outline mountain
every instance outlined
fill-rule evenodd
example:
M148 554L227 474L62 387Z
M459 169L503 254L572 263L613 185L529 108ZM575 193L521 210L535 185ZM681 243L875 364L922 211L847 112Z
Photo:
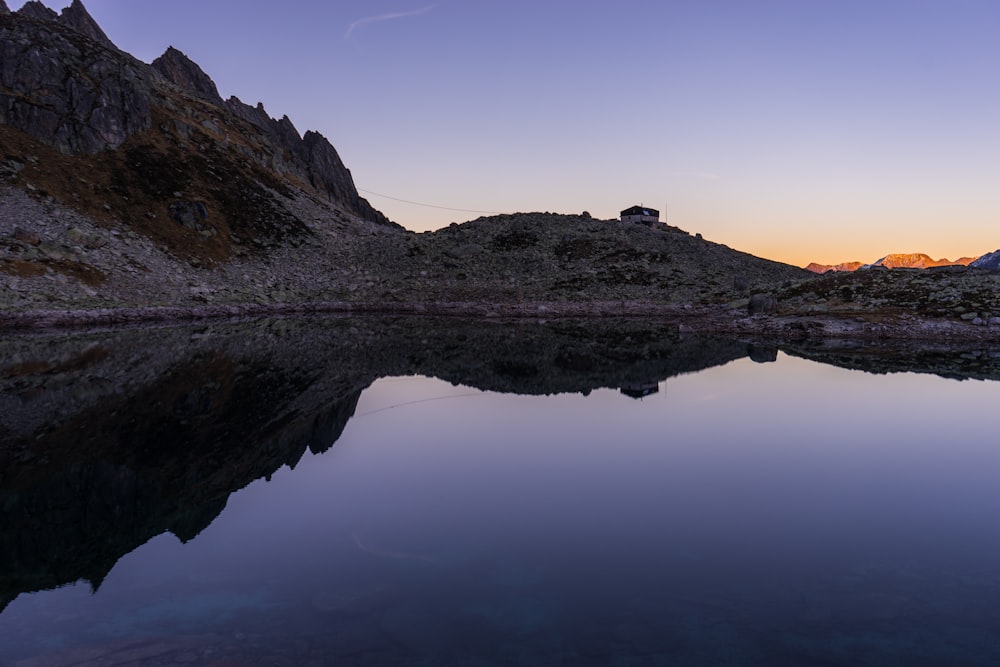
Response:
M0 12L0 312L83 311L167 306L191 311L208 307L262 308L319 303L362 303L369 309L428 302L455 303L727 302L744 297L753 289L810 276L802 269L748 255L666 225L648 226L576 215L525 213L457 223L433 233L414 234L388 219L361 196L334 146L316 131L299 132L289 117L273 118L260 103L248 105L235 96L223 100L213 79L185 54L172 46L148 65L117 48L78 0L59 14L34 1L15 12Z
M211 79L183 54L172 47L149 66L116 49L79 0L75 1L58 15L38 2L29 2L18 12L4 14L0 29L4 45L0 121L68 156L102 156L90 163L89 176L115 179L115 170L142 171L136 184L145 196L119 212L145 214L139 204L167 214L170 202L190 194L208 195L209 212L217 214L223 227L241 227L240 215L228 209L225 196L202 191L209 187L190 155L209 142L215 150L211 157L213 172L250 180L261 170L283 176L285 181L339 204L360 217L387 224L387 220L358 195L350 174L328 141L314 132L301 137L286 116L279 121L268 116L261 105L253 109L236 99L221 100ZM116 163L104 152L125 150L125 164ZM165 192L165 185L176 185L181 197ZM52 194L69 194L57 186ZM123 189L126 184L108 183Z
M966 266L973 262L976 258L964 257L954 261L946 259L935 260L926 254L918 253L910 254L890 254L869 264L858 262L848 262L835 265L827 265L812 263L805 267L808 271L821 274L829 271L840 272L849 272L864 268L878 267L893 268L929 268L941 266L953 266L957 265Z
M997 250L991 253L988 253L980 257L968 265L973 267L994 270L1000 270L1000 250Z
M805 269L812 272L821 274L829 271L840 272L844 272L855 271L863 266L863 262L847 262L834 265L826 265L813 262L806 266Z
M926 254L918 253L912 254L890 254L865 267L874 266L880 266L888 268L917 268L921 269L942 266L955 266L957 265L966 266L976 259L969 257L964 257L954 261L946 259L935 260Z

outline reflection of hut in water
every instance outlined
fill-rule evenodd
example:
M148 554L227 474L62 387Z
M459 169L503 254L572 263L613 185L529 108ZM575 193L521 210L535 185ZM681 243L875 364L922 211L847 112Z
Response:
M637 382L635 383L629 383L625 384L620 387L620 392L625 395L633 398L640 399L647 396L658 393L659 387L658 383L654 382Z
M769 363L777 361L777 355L778 351L777 347L748 344L748 355L751 360L757 363Z

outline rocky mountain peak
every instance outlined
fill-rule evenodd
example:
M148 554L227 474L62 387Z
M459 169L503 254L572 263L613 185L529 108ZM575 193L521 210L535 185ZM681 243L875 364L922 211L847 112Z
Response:
M199 66L178 49L171 46L162 55L151 63L152 67L174 84L189 92L218 106L222 106L223 102L213 81Z
M49 20L54 21L58 19L58 14L37 0L28 0L17 13L23 17L41 20Z
M3 15L0 24L2 63L0 70L0 124L9 125L66 154L93 153L120 146L131 136L150 127L152 123L150 105L151 85L143 70L145 66L114 48L90 17L79 0L67 9L63 18L37 1L30 1L17 12Z
M74 0L69 6L63 9L59 18L59 22L94 40L111 48L117 48L91 16L80 0Z
M253 108L234 98L223 102L211 77L179 49L171 47L149 65L114 47L80 1L76 0L59 15L34 0L16 12L0 12L0 143L13 167L0 166L0 177L33 193L40 192L110 226L127 226L130 232L145 235L177 257L197 261L193 266L210 265L253 254L268 254L286 246L299 248L330 220L357 216L359 224L375 223L400 229L358 195L351 176L332 146L318 134L305 141L288 117L271 118L260 104ZM325 217L302 213L305 197L326 209Z
M0 14L5 14L9 13L9 9L5 3L4 0L0 0Z
M1000 249L993 252L985 254L971 263L970 266L977 268L996 270L1000 269Z
M963 257L953 261L945 258L936 260L924 253L892 253L870 263L854 262L846 262L834 265L821 264L813 262L804 268L809 271L822 274L829 271L838 272L848 272L875 267L894 268L909 268L922 269L946 266L967 266L976 258L968 257Z
M967 265L971 262L973 258L960 258L959 260L953 261L944 258L936 260L929 256L923 253L894 253L881 258L869 266L880 266L888 268L917 268L922 269L942 266Z
M29 0L16 14L28 18L46 21L55 21L110 48L117 48L107 36L86 9L81 0L75 0L58 14L38 0ZM8 8L4 2L0 0L0 14L10 13Z

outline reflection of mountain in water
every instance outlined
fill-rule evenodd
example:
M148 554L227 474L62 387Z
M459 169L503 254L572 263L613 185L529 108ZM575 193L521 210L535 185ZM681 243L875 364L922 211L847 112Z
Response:
M1000 380L1000 346L960 350L944 345L931 345L921 342L918 346L897 341L834 340L830 339L780 345L781 350L787 354L838 367L878 374L909 372L933 374L950 379Z
M219 515L231 493L285 465L295 466L306 450L325 451L339 438L364 388L382 376L424 375L486 390L527 394L586 393L599 388L619 388L630 395L651 393L663 380L748 356L756 362L775 361L778 347L749 345L728 340L684 337L652 320L618 320L493 323L405 318L322 318L214 324L210 326L119 330L114 332L15 336L0 341L0 610L19 594L85 579L98 586L119 558L165 530L190 540ZM847 367L886 371L923 369L951 377L1000 378L994 353L971 354L826 343L812 346L781 346L785 352Z
M722 364L748 354L746 345L730 341L683 338L650 321L622 321L489 324L444 320L326 318L215 324L210 326L13 337L0 342L0 534L0 609L19 594L85 579L98 586L120 557L166 530L185 540L193 538L222 511L231 493L285 465L294 466L307 449L322 451L334 444L353 414L362 389L383 376L426 375L491 391L543 394L654 384L671 376Z

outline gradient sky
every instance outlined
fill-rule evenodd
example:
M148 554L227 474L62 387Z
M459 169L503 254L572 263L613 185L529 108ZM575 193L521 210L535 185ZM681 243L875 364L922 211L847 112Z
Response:
M669 211L669 223L752 254L796 264L875 260L890 252L924 252L937 257L979 256L1000 246L1000 2L993 0L621 0L614 2L442 0L175 0L171 2L83 0L116 45L148 63L173 44L210 74L223 96L263 103L272 116L288 115L300 132L316 129L332 141L372 205L408 228L423 231L474 218L480 214L413 205L385 197L482 212L549 211L615 217L622 208L639 203ZM69 0L47 0L45 4L59 11Z

